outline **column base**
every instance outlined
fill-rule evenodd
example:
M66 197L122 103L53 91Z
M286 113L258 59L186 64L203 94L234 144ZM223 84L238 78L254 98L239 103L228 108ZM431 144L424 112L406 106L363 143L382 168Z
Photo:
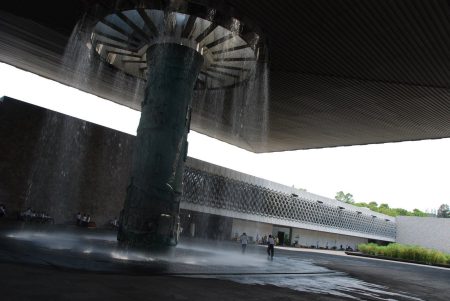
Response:
M168 192L160 191L153 191L151 196L133 185L128 188L127 198L133 199L133 202L125 202L126 206L121 212L119 224L119 229L117 238L120 246L146 249L165 246L174 246L178 243L179 233L179 202L175 201L169 202L166 200ZM130 204L138 204L141 206L130 206ZM122 212L127 212L126 216Z

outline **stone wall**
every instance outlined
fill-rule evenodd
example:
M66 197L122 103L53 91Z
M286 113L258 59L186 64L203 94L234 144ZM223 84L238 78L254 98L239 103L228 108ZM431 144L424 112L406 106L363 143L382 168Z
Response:
M100 126L75 118L12 99L6 97L0 104L0 181L0 203L6 204L10 218L15 216L17 212L30 207L37 212L46 212L54 218L56 223L72 223L77 212L89 214L98 226L103 226L111 219L118 215L124 200L130 172L133 136Z
M396 217L397 225L397 237L396 242L403 244L416 245L439 250L450 254L450 218L444 218L422 217L399 216Z
M358 244L367 243L369 239L360 237L344 235L304 229L293 229L292 234L292 241L298 241L298 245L305 246L310 247L310 246L326 248L327 246L331 249L333 247L340 248L341 244L344 249L348 246L356 250Z

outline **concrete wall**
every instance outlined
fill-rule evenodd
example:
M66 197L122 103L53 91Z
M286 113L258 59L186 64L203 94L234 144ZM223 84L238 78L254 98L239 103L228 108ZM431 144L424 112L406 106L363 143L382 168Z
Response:
M328 248L332 248L335 245L338 249L342 245L344 249L348 246L356 250L357 245L363 243L367 243L369 239L365 238L343 235L311 230L303 229L296 229L294 228L292 232L292 242L298 241L299 245L304 246L316 246L325 248L328 244Z
M402 244L417 245L442 251L450 254L450 219L446 218L420 217L415 217L401 216L396 218L397 226L397 242Z
M233 219L232 231L231 233L232 237L230 238L235 238L237 232L238 237L244 232L250 237L252 237L250 241L254 241L256 238L258 234L260 239L262 236L272 234L273 225L269 224L263 223L238 219Z

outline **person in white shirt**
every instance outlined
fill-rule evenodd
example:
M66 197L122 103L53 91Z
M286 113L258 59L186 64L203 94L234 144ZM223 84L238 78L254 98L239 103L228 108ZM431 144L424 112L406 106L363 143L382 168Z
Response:
M118 226L118 220L115 216L113 220L111 220L110 224L115 228L119 227Z
M272 236L273 235L269 235L268 242L268 247L267 251L268 255L271 259L273 259L274 253L274 248L275 242Z
M242 249L242 253L245 253L248 242L248 238L245 232L240 236L240 240Z

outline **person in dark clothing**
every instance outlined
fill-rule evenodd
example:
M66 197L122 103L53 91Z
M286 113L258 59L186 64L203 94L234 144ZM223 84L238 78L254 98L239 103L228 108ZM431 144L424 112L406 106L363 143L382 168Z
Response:
M0 217L6 216L6 206L4 204L0 204Z
M83 227L87 227L88 223L87 222L87 218L86 214L83 214L83 216L81 220L81 226Z
M267 252L269 257L271 258L269 259L273 259L274 253L274 248L275 242L272 236L273 235L269 235L267 242L268 244Z
M81 225L81 214L79 211L76 216L76 225L79 226Z

